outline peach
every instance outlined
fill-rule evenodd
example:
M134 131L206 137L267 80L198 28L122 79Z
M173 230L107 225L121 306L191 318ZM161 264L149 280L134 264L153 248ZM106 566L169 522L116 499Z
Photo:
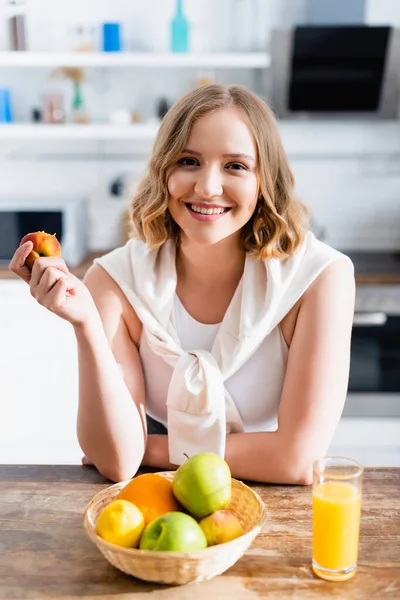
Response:
M221 509L214 512L208 516L201 519L199 523L206 537L209 546L224 543L232 540L244 534L243 528L238 518L226 509Z
M36 259L42 256L50 256L61 257L61 246L55 235L47 233L44 231L39 231L37 232L29 233L22 238L20 245L24 244L25 242L30 241L33 243L33 247L30 253L24 262L31 270Z

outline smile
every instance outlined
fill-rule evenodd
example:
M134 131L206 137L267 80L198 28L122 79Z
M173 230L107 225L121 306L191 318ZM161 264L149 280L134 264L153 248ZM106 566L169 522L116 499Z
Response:
M191 204L184 204L190 213L196 220L205 221L213 221L221 217L232 209L229 207L213 207L207 208L202 206Z
M192 211L197 212L203 214L221 214L230 209L222 207L218 208L209 208L201 207L196 205L190 204L189 206Z

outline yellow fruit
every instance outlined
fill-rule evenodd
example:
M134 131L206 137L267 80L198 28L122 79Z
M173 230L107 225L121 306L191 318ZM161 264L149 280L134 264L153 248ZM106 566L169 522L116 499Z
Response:
M102 510L98 519L96 527L96 533L105 540L116 545L128 548L138 547L140 537L145 525L143 514L133 503L125 500L114 500Z

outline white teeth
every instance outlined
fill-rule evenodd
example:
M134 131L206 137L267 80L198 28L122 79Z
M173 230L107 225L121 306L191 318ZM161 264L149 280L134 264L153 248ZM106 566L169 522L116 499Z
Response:
M208 208L208 209L200 207L196 205L190 205L191 210L198 213L210 215L215 214L221 214L227 210L227 208Z

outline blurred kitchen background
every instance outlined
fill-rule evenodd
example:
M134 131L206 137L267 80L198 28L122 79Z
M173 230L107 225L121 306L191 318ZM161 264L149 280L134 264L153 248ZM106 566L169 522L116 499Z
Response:
M38 306L29 294L28 287L10 274L6 266L23 234L40 228L59 234L67 263L81 277L95 256L124 243L127 238L127 208L138 181L144 171L159 124L169 106L190 89L211 82L244 84L264 98L277 115L282 138L296 178L296 192L312 209L312 228L319 238L350 255L355 264L357 287L349 397L330 452L348 455L370 465L400 465L400 4L399 0L149 0L145 3L125 0L0 0L0 396L3 408L0 423L0 463L79 463L81 454L76 441L77 377L75 341L70 326Z

